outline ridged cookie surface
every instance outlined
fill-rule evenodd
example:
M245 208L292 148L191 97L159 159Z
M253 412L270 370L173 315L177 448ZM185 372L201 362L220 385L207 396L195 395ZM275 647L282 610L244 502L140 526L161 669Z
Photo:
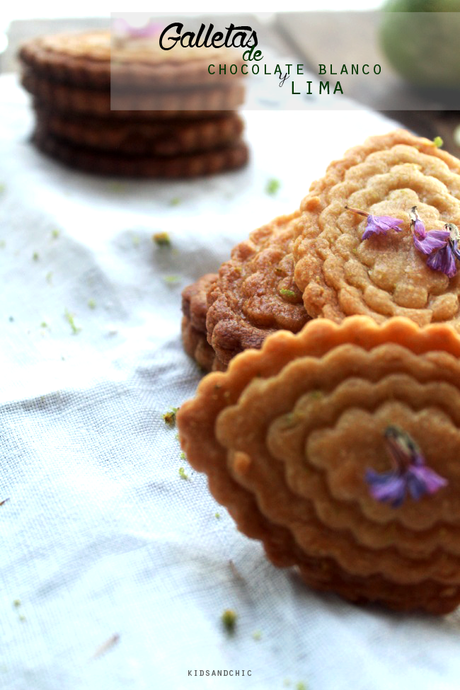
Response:
M200 384L196 398L182 405L177 418L181 443L193 468L208 474L210 488L216 499L228 508L243 533L263 541L268 556L276 566L297 565L306 582L316 588L333 591L353 601L376 601L399 610L422 609L436 614L449 612L460 603L460 466L457 459L460 446L460 338L453 328L442 324L421 328L407 319L394 318L381 325L367 317L351 317L338 326L327 319L311 320L297 336L283 331L267 338L261 350L245 352L232 361L226 373L209 374ZM388 428L401 427L421 450L428 466L444 480L441 490L416 500L409 494L398 508L375 499L365 478L369 471L382 474L392 469L384 438Z
M301 206L303 227L294 249L296 265L295 280L302 294L305 307L311 317L326 317L338 322L350 315L366 314L381 322L392 316L406 316L422 326L434 322L447 322L460 328L460 273L450 278L441 271L432 270L427 264L427 256L416 249L410 226L409 212L415 205L427 230L442 230L445 223L460 224L460 161L438 148L429 140L416 137L403 130L398 130L387 135L372 137L363 145L350 150L343 159L332 163L323 178L314 183ZM388 216L402 220L402 232L391 231L362 240L366 219L346 209L347 205L376 216Z
M208 339L221 363L227 365L232 357L247 348L260 348L265 338L279 329L284 329L294 332L299 331L309 318L303 306L301 295L293 279L294 265L292 254L292 244L297 234L298 212L282 216L253 232L247 240L239 244L232 250L231 259L223 264L220 268L216 285L208 294L208 310L206 320Z

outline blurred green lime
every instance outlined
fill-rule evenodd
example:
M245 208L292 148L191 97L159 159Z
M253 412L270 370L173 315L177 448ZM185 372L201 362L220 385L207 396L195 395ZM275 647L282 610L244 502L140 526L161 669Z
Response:
M383 6L381 15L380 38L383 50L390 63L399 74L413 84L421 87L460 88L460 61L459 57L460 39L460 0L388 0Z

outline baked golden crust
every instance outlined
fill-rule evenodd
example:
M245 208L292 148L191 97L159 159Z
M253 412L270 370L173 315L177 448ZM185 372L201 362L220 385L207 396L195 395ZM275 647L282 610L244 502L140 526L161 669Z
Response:
M183 315L181 328L184 350L206 371L211 371L216 363L215 352L207 340L206 320L207 310L207 293L216 285L218 274L204 274L199 280L185 288L182 293L182 309Z
M183 316L181 324L181 332L184 349L187 354L206 372L214 370L219 370L214 351L207 341L206 333L199 330L193 326L189 317Z
M460 223L460 161L438 148L429 140L416 137L403 130L398 130L387 135L370 138L364 145L351 149L341 161L332 162L323 178L312 185L310 192L301 205L303 226L294 248L296 282L303 295L305 307L311 317L323 316L338 322L352 314L366 314L381 322L392 316L406 316L420 325L436 322L450 322L455 328L460 328L460 274L449 279L444 273L430 269L426 264L426 256L416 250L410 230L409 210L415 205L427 229L442 229L444 223ZM403 232L374 236L361 241L366 220L347 210L346 205L357 208L376 216L392 216L403 220Z
M349 599L377 601L396 609L423 609L435 613L447 613L460 603L460 526L458 449L460 445L460 338L452 327L442 324L422 328L407 319L394 318L379 326L371 317L351 317L339 325L325 319L310 321L298 336L282 331L266 339L261 351L247 351L233 360L226 373L210 374L201 382L196 398L182 405L177 418L181 443L193 468L208 474L210 488L216 499L228 508L243 533L263 541L268 557L277 565L297 565L306 581L314 587L332 590ZM382 435L390 424L402 427L419 444L429 466L448 481L447 487L417 502L409 498L397 509L374 500L364 477L368 467L380 472L390 469Z
M253 232L247 241L242 242L232 250L231 259L221 265L216 286L208 291L208 310L206 322L209 341L221 363L225 365L238 353L249 348L260 348L265 338L281 328L297 333L308 320L302 301L301 295L293 279L294 265L291 249L293 240L296 236L299 212L288 215L282 216Z
M229 71L224 75L213 75L208 72L208 65L214 61L221 63L236 64L239 72L243 62L239 53L230 49L197 48L168 51L160 49L158 39L129 39L117 42L111 41L111 33L106 30L75 33L63 33L35 38L23 44L19 52L21 62L36 73L56 81L92 88L109 88L112 76L117 85L147 88L172 88L227 81L236 78Z

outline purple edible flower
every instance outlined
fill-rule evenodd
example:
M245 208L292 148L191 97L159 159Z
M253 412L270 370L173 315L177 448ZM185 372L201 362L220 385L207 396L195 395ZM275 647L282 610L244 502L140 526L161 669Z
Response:
M367 224L361 239L364 240L375 234L385 234L390 230L394 230L397 232L401 232L403 228L399 227L403 222L402 220L389 216L374 216L366 213L366 212L346 206L345 208L348 210L363 216L367 218Z
M450 278L456 274L457 270L455 257L460 258L460 253L457 246L460 236L457 226L451 223L444 224L444 230L433 230L427 232L423 223L420 219L415 206L410 210L411 226L413 230L414 244L416 249L429 256L427 260L427 265L433 270L441 271Z
M460 236L457 226L451 223L446 223L444 226L446 235L448 235L448 239L444 247L434 250L427 259L427 265L434 270L442 271L450 278L454 276L457 272L456 258L460 260L460 253L458 247L458 243ZM439 235L443 231L437 231Z
M150 38L160 34L163 28L163 25L150 21L146 26L140 27L133 27L123 18L116 18L113 25L115 32L119 37L139 39L144 38Z
M433 251L428 258L426 263L431 269L443 272L446 275L451 278L457 273L457 268L453 251L450 242L444 247Z
M366 470L365 479L369 486L371 495L380 502L386 502L396 508L403 504L407 490L414 500L418 500L427 494L432 494L448 484L448 481L426 466L424 458L418 446L407 433L395 426L389 426L385 431L385 438L386 446L395 466L392 471L385 473L379 473L371 469Z

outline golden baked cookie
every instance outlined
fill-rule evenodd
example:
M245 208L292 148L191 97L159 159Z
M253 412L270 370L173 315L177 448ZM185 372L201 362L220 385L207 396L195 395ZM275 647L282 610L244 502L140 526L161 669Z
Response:
M198 87L191 89L152 91L129 91L117 93L117 108L113 109L111 90L95 90L53 81L27 70L22 75L21 82L25 89L40 103L59 111L79 116L86 115L111 119L153 120L175 118L184 118L210 116L214 113L233 110L241 106L244 101L244 87L241 82L234 82L230 86Z
M182 309L183 315L181 329L184 348L187 354L191 356L204 371L211 371L217 363L214 350L207 340L206 320L207 310L207 293L216 285L218 274L204 274L199 280L185 288L182 293Z
M233 356L248 348L260 348L265 338L281 328L297 333L309 318L303 306L301 294L293 280L294 264L291 251L293 239L297 236L297 226L299 212L281 216L252 233L247 241L240 243L232 250L231 259L223 264L220 268L216 285L208 291L208 309L206 321L209 342L212 346L220 363L225 368Z
M248 148L241 138L243 122L233 111L244 102L243 76L238 68L242 63L241 52L226 48L185 48L180 46L173 50L163 50L159 44L159 34L132 28L124 21L127 30L121 37L104 30L39 37L25 43L18 53L22 68L21 83L33 95L38 124L33 140L39 149L71 166L100 174L140 177L174 178L213 174L242 167L248 160ZM235 65L235 69L209 73L208 66L213 61Z
M338 325L327 319L311 320L297 336L285 331L267 337L261 350L244 352L231 362L227 371L207 375L200 384L196 398L183 404L177 416L181 444L192 467L207 474L214 497L227 508L244 534L262 541L269 559L277 566L297 566L306 582L314 588L333 591L354 602L373 601L398 610L420 609L437 614L448 613L460 603L460 466L457 459L460 446L460 335L445 323L421 328L407 318L393 318L380 325L367 316L355 316Z
M323 178L314 183L302 204L302 230L294 248L296 282L303 295L304 306L311 317L326 317L338 322L347 316L358 314L370 315L379 323L392 316L406 316L422 326L434 322L448 322L458 329L460 322L460 276L456 270L456 230L452 230L450 238L435 246L433 232L446 234L445 224L460 224L460 161L440 149L431 141L416 137L403 130L397 130L387 135L372 137L361 146L351 149L343 159L332 163ZM415 208L428 240L424 247L416 243L419 239L411 210ZM366 218L346 207L362 210Z
M130 119L114 119L71 115L37 107L36 112L36 119L40 128L47 130L51 135L74 144L129 155L151 155L168 156L207 150L233 144L238 141L243 130L243 120L235 113L217 116L213 113L208 117L188 119L182 118L171 120L166 118L153 121L141 121Z
M55 137L45 130L37 127L33 136L33 141L40 150L70 167L95 174L113 176L147 178L188 178L219 173L237 169L247 164L249 153L246 145L241 141L229 146L225 146L211 150L172 156L163 156L147 155L130 156L109 152L103 152L87 147L80 147Z

